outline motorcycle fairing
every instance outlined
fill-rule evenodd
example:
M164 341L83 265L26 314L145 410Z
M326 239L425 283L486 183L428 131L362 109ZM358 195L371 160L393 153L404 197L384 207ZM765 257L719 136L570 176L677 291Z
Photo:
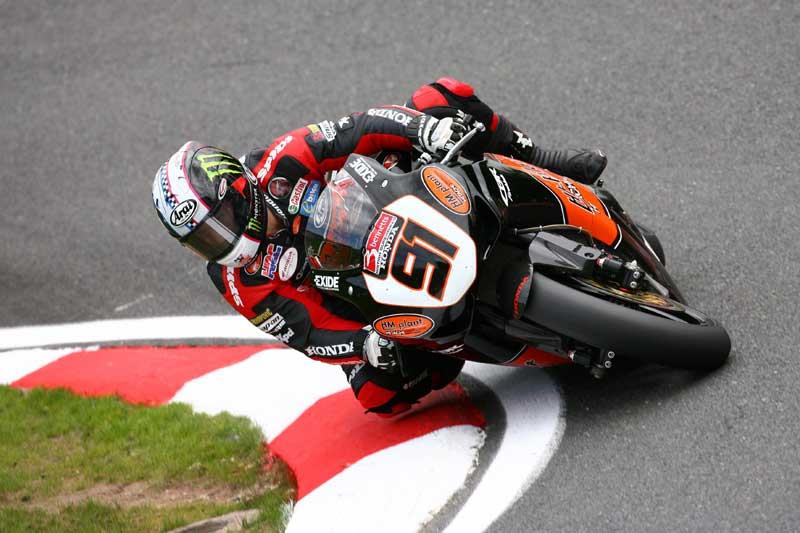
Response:
M362 238L362 254L367 255L370 235L381 232L375 227L380 223L391 222L392 238L381 239L388 250L377 250L387 254L379 264L371 263L337 271L321 268L327 275L336 277L338 290L326 292L353 304L369 323L413 323L412 315L427 317L433 325L424 332L415 331L413 337L443 343L459 338L470 328L475 298L470 292L478 273L479 253L491 245L475 241L469 236L477 224L479 208L475 202L485 202L464 177L441 165L431 165L405 175L388 171L379 163L367 157L352 155L329 185L357 184L374 205L375 214L369 227ZM446 193L432 187L441 183L458 193L464 192L468 197L465 204L449 201ZM433 183L423 179L422 172L434 173L439 179ZM385 318L405 314L406 321ZM493 241L498 235L488 235L486 239ZM475 207L468 209L458 209L462 205ZM397 337L411 338L400 333Z
M536 202L526 202L530 209L536 209L537 225L541 225L543 220L553 220L553 224L563 223L581 227L589 231L595 239L612 248L618 246L622 237L620 229L612 218L606 206L588 186L534 165L496 154L485 154L487 161L500 163L500 165L490 164L488 168L490 174L496 177L499 172L506 180L515 175L510 169L517 170L534 179L550 193L549 197L535 196L534 192L528 193L536 197ZM517 191L538 190L527 183L524 187L512 188L512 194ZM523 227L522 220L509 220L511 227ZM515 210L520 207L515 196L514 201ZM556 207L560 213L560 220L556 220ZM552 213L545 213L548 208ZM524 213L517 216L524 218Z

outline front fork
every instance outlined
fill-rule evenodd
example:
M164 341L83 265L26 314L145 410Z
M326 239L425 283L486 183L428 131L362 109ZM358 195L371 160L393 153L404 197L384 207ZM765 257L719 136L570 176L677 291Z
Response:
M588 278L614 282L619 285L621 290L632 291L642 287L647 279L645 271L641 269L635 260L626 261L608 252L573 240L559 234L548 232L545 227L534 232L528 247L529 257L534 269L544 267L554 269L565 273ZM572 362L588 369L591 375L601 379L613 365L616 353L611 350L575 344L562 346L560 352L565 353ZM517 230L517 236L527 234L526 230Z

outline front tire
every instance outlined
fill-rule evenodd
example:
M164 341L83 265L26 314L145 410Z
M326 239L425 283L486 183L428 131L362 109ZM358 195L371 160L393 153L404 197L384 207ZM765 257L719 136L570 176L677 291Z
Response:
M535 271L530 296L524 314L525 318L554 331L588 345L613 351L620 355L674 367L698 370L712 370L724 364L728 357L731 347L730 339L725 329L698 311L684 307L692 319L672 317L662 311L657 314L641 310L628 302L615 302L613 298L601 298L561 283Z

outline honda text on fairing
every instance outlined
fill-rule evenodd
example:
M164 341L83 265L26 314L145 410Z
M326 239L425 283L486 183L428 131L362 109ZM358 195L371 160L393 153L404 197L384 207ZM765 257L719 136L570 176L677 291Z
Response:
M405 173L364 155L350 155L342 170L334 174L315 205L306 228L305 245L315 287L353 304L382 336L456 357L496 364L545 366L571 362L588 368L600 377L621 356L692 369L713 369L726 362L731 342L723 326L689 306L665 268L663 250L655 234L635 223L601 182L593 187L506 156L487 154L480 162L458 159L462 146L482 128L479 123L437 163L425 155L413 171ZM511 352L494 349L475 332L485 326L503 338L491 339L499 344L515 343L525 348ZM464 344L483 345L480 353L464 350Z

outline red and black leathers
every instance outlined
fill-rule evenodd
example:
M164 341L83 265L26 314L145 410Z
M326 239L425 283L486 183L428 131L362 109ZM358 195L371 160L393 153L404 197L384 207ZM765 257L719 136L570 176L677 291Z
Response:
M215 285L230 305L258 327L312 358L329 363L342 364L357 397L368 410L385 414L400 412L433 388L440 388L456 377L464 362L442 356L432 356L430 365L415 363L416 371L404 380L361 363L366 324L355 309L315 288L304 279L303 229L312 205L324 184L324 172L340 169L351 153L370 155L384 150L406 152L412 150L413 134L407 126L421 111L439 117L452 115L457 108L487 124L487 131L473 139L464 152L478 158L485 150L526 159L524 152L532 146L530 138L479 100L470 86L451 78L442 78L435 83L418 88L408 106L382 106L296 129L278 137L266 148L253 150L245 156L244 162L258 178L260 186L286 218L292 235L285 243L266 245L254 262L243 268L231 268L209 263L208 271Z

